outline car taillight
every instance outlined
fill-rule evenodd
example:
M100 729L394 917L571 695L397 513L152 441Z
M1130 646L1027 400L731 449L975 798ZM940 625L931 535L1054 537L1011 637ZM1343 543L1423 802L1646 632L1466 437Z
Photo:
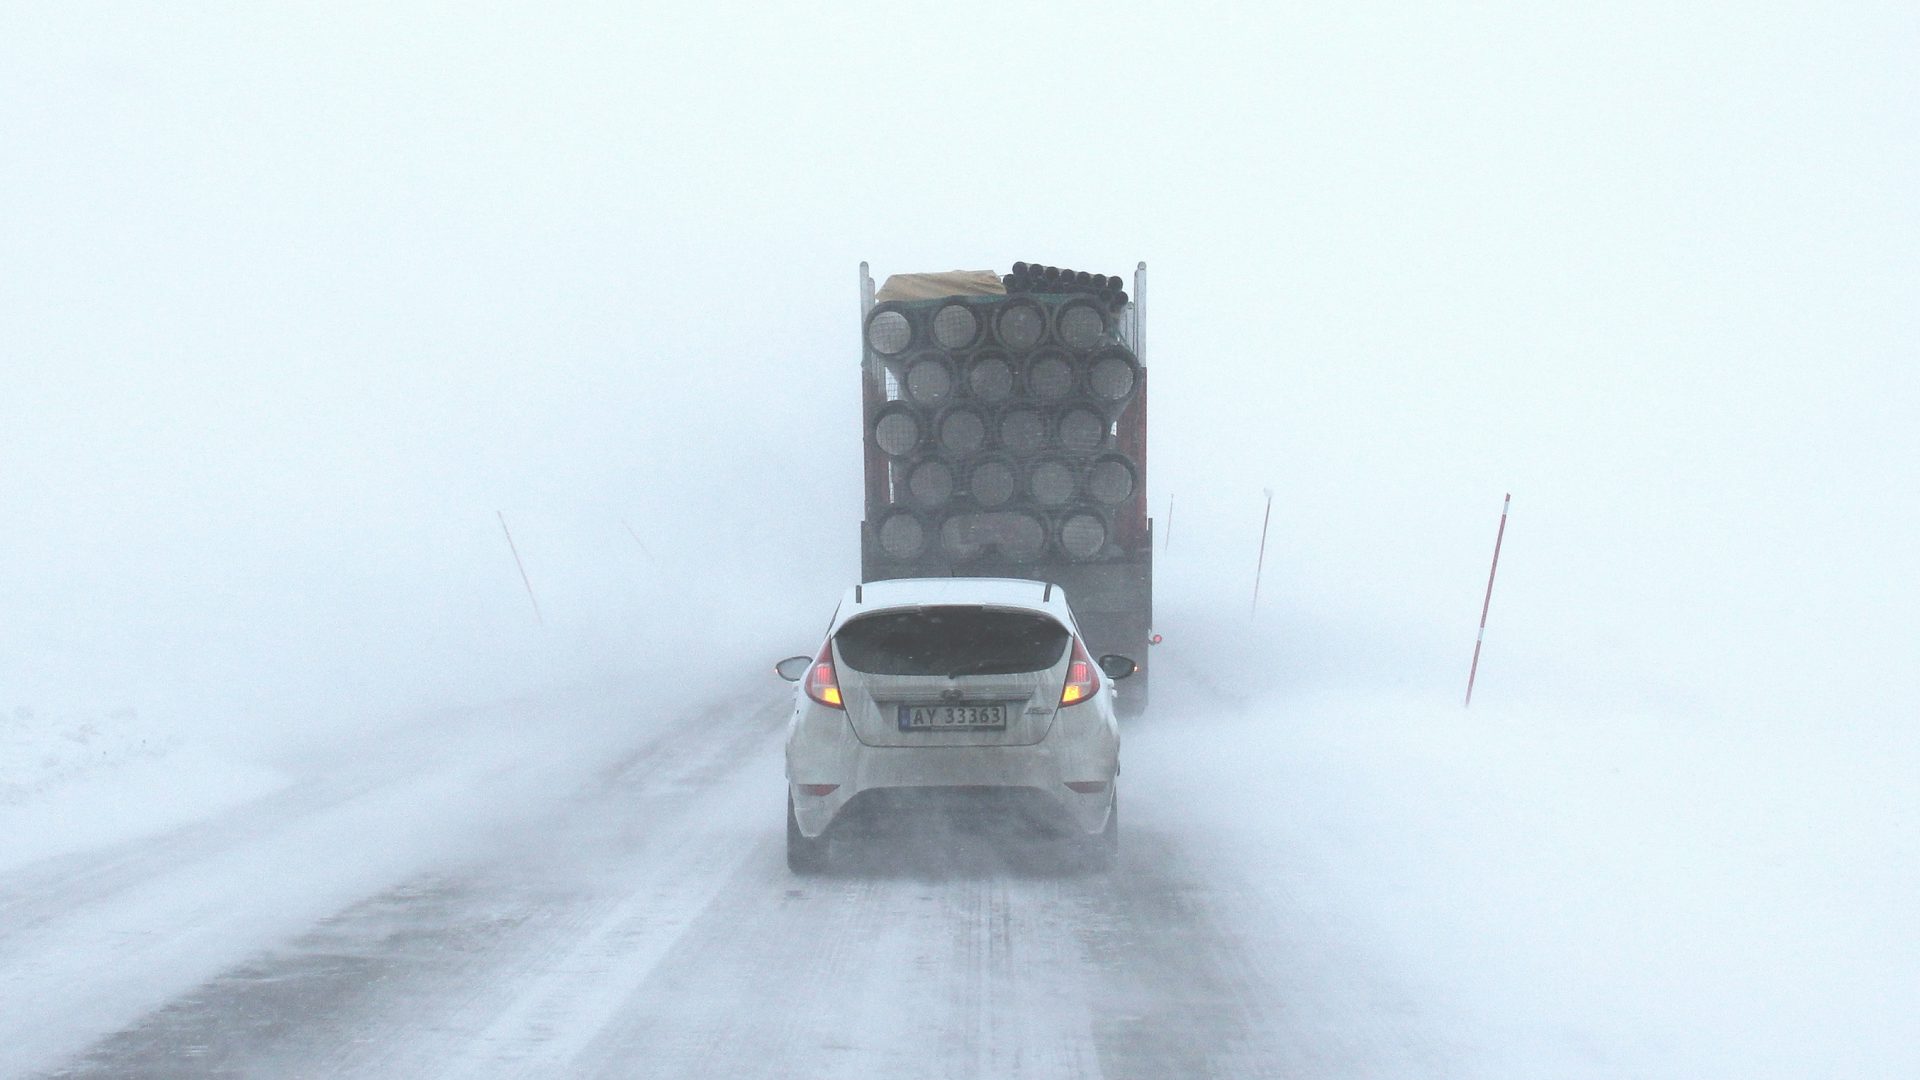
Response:
M1090 699L1098 690L1100 686L1098 673L1080 639L1076 636L1073 640L1073 651L1069 662L1066 680L1060 700L1060 706L1066 706Z
M837 709L844 709L844 702L837 681L837 674L833 659L831 638L823 646L810 668L804 684L807 696L818 703Z

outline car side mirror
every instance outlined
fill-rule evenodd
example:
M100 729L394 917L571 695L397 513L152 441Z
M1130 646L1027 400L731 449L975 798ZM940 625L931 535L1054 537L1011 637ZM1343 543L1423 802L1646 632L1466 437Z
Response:
M813 657L805 656L794 656L779 661L774 668L775 673L788 682L797 682L804 676L813 661Z
M1098 664L1101 670L1110 678L1117 681L1128 677L1136 673L1138 669L1136 662L1125 656L1117 654L1106 654L1099 657Z

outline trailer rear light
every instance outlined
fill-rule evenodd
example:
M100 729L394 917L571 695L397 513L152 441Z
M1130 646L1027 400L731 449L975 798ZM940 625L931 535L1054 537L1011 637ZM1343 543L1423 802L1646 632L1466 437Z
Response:
M1103 792L1108 788L1108 781L1084 781L1074 782L1070 781L1064 784L1071 790L1080 794L1095 794Z
M802 794L810 796L826 796L837 790L839 784L800 784L796 786Z
M832 653L832 644L830 638L823 646L810 669L805 681L805 691L809 698L823 705L837 709L844 709L843 697L837 683L837 674Z
M1082 641L1076 636L1073 640L1073 651L1069 662L1066 680L1060 700L1060 705L1065 706L1082 702L1092 697L1098 692L1100 685L1097 671L1088 654Z

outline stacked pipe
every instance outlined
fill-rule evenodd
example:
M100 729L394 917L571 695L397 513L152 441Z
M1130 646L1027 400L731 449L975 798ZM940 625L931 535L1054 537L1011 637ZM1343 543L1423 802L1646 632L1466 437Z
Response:
M871 465L884 473L870 478L868 520L883 559L927 571L1026 564L1053 558L1092 562L1125 554L1114 541L1118 515L1145 512L1139 465L1116 447L1115 432L1141 384L1138 358L1119 338L1105 301L1096 293L1079 290L884 302L870 310L864 328L868 401L866 420Z
M1002 277L1003 284L1010 295L1035 295L1085 294L1094 296L1108 312L1117 312L1125 308L1128 298L1122 278L1033 263L1015 262L1010 273Z

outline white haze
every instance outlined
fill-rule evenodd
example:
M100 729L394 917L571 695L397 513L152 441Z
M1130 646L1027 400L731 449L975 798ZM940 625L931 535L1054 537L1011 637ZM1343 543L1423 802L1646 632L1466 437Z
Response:
M121 709L193 742L269 748L582 678L641 678L680 701L812 644L839 589L857 575L861 489L855 273L994 267L1027 258L1121 275L1147 260L1153 510L1164 538L1158 626L1170 651L1234 639L1260 714L1335 718L1340 701L1392 701L1472 746L1482 722L1510 755L1515 733L1659 717L1652 753L1746 743L1821 750L1820 791L1919 757L1916 634L1920 167L1920 18L1910 6L1496 5L1415 14L1398 6L976 9L902 3L785 11L610 5L567 10L199 5L174 10L14 4L0 21L0 711L104 716ZM1503 493L1514 495L1473 713L1458 713ZM1275 493L1258 616L1249 615L1265 488ZM495 512L512 527L545 621L537 624ZM1901 866L1914 859L1909 819L1886 835ZM1163 714L1148 741L1178 754Z

